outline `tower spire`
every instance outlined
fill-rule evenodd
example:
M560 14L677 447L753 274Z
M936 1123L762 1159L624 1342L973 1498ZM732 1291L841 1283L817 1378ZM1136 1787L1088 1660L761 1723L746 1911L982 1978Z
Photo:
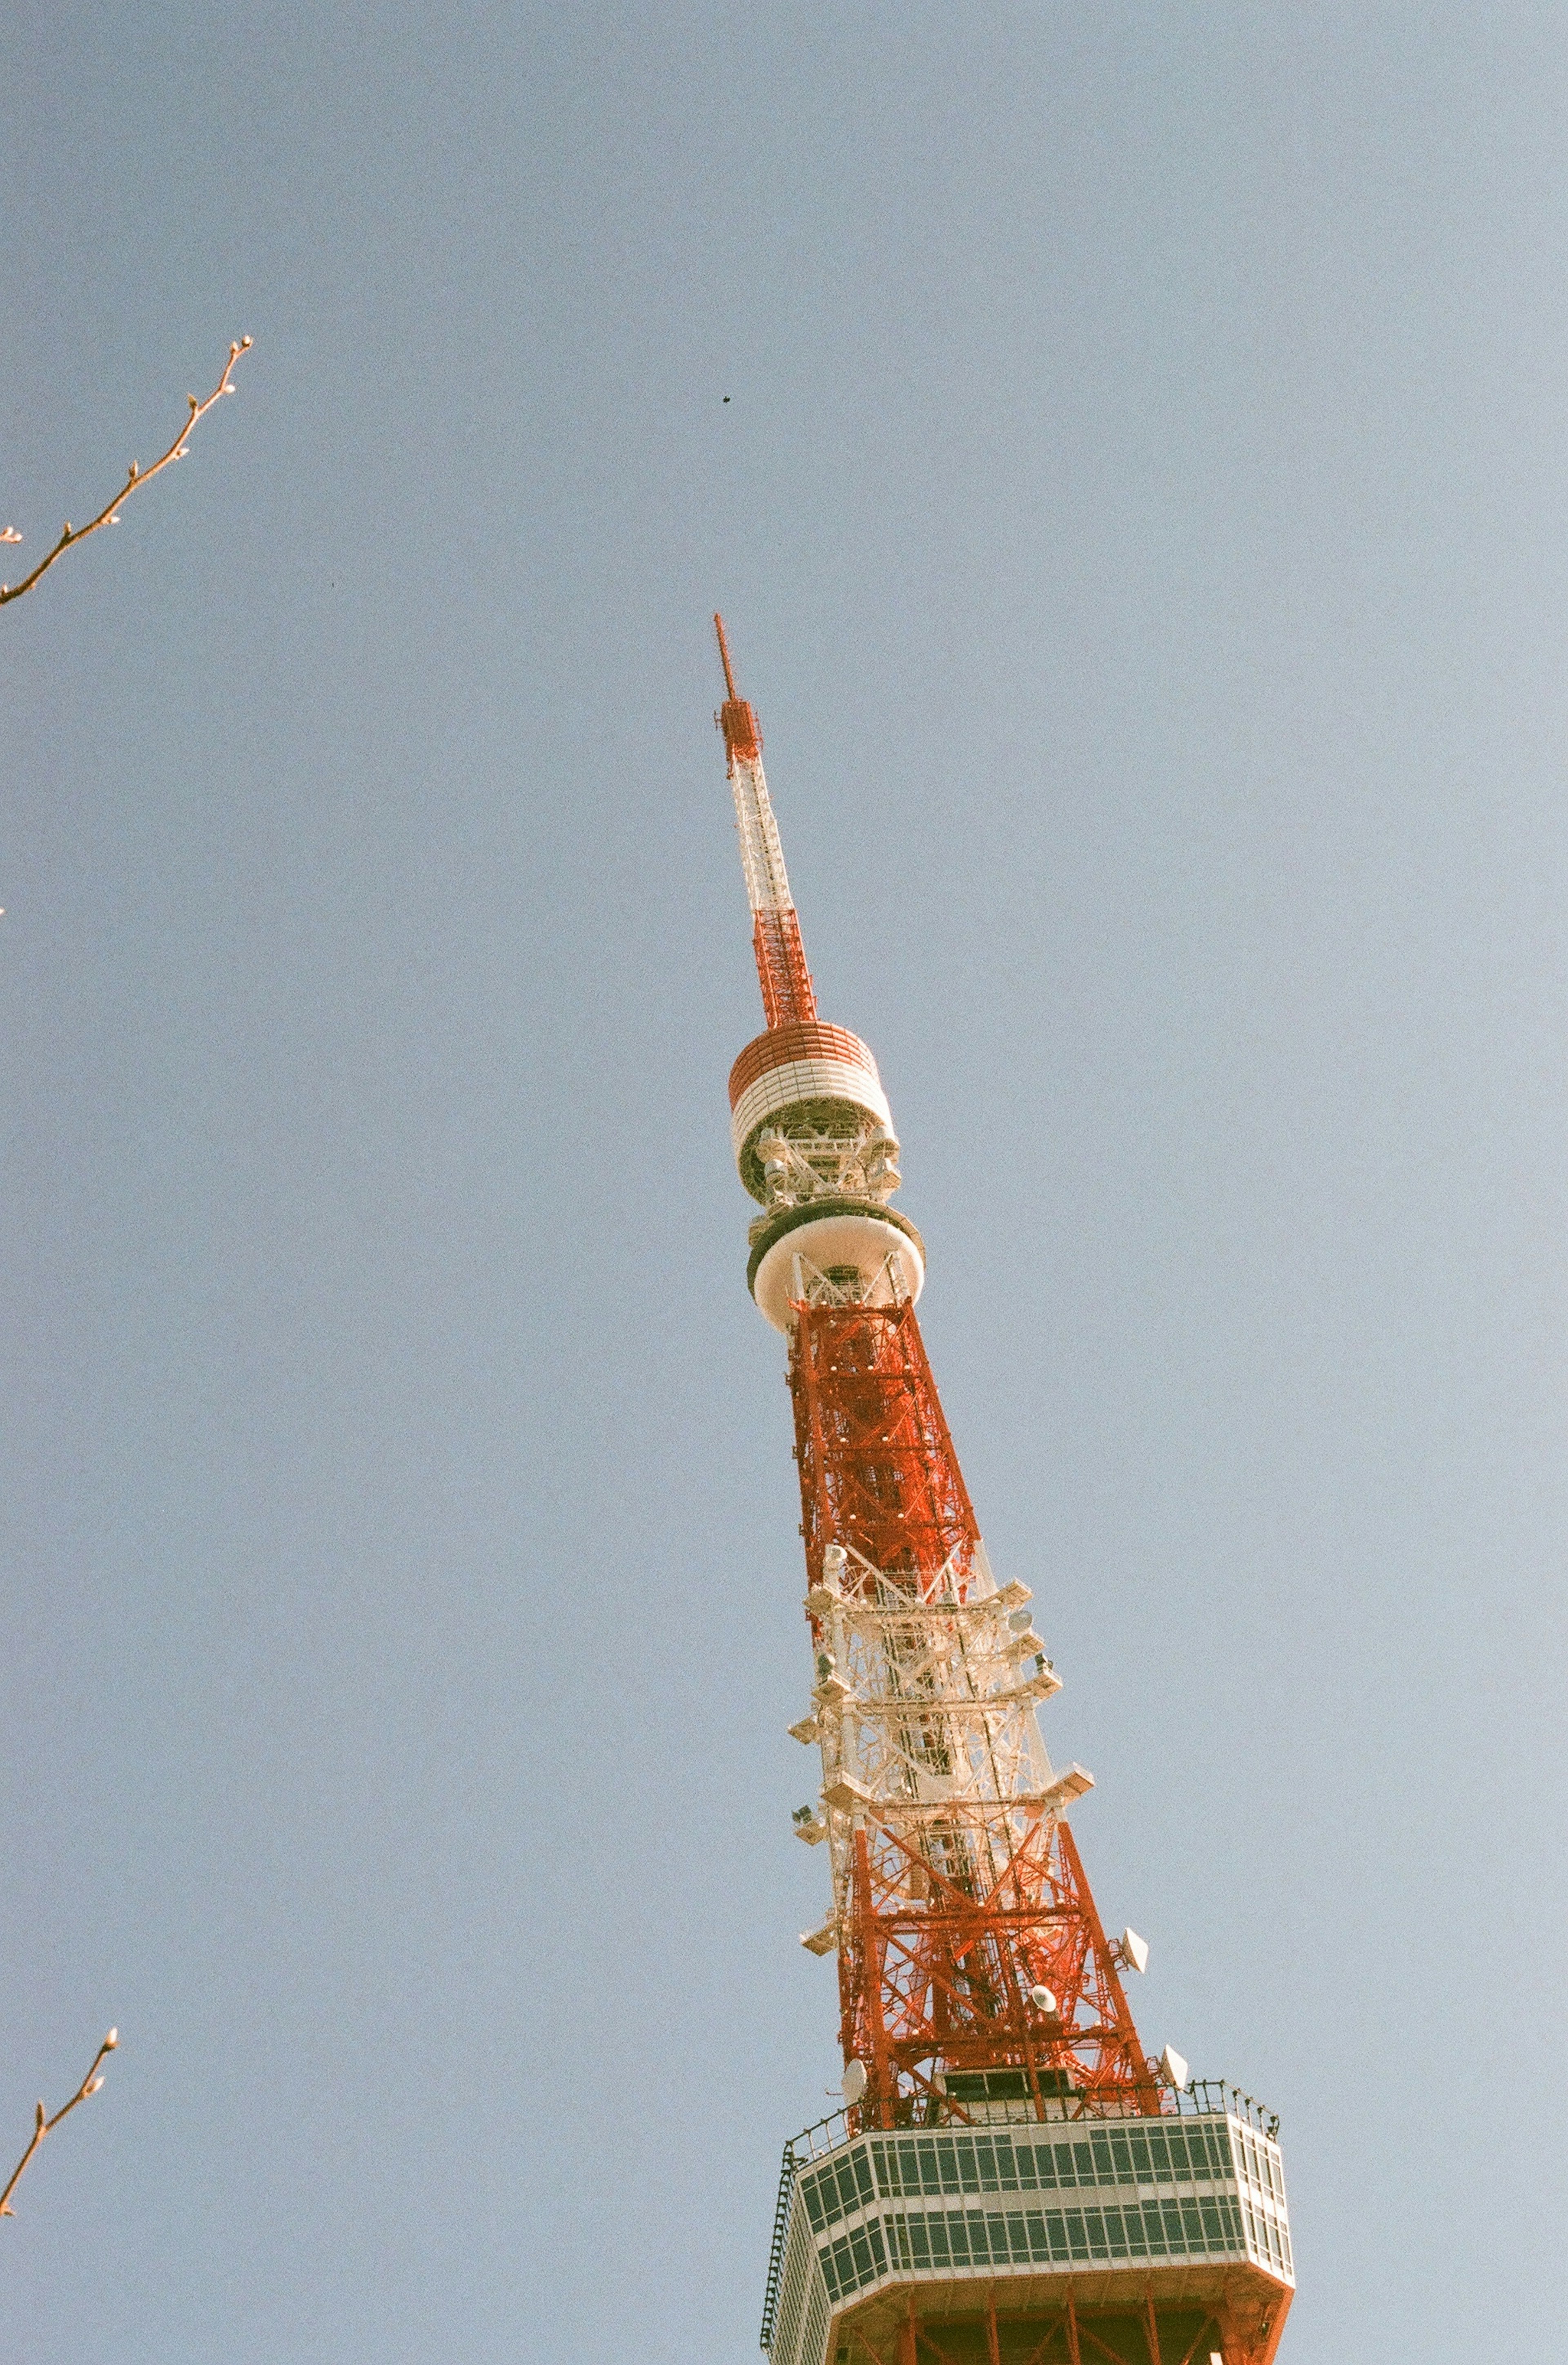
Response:
M792 1817L798 1837L825 1850L832 1902L801 1945L837 1962L845 2113L787 2146L762 2336L774 2365L825 2365L849 2349L902 2365L942 2358L1082 2365L1094 2357L1271 2365L1294 2282L1274 2122L1232 2087L1193 2081L1175 2050L1145 2056L1121 1975L1145 1968L1148 1948L1133 1930L1106 1936L1068 1817L1093 1783L1081 1765L1051 1766L1036 1711L1061 1687L1023 1582L993 1577L916 1319L925 1254L918 1230L889 1203L900 1186L899 1148L873 1054L854 1034L818 1019L761 762L757 717L739 693L722 618L714 616L728 694L722 714L768 1026L731 1069L732 1138L741 1181L756 1202L746 1279L761 1313L788 1339L812 1680L808 1712L788 1730L819 1755L821 1788Z
M715 611L714 622L728 696L716 720L724 738L748 895L754 918L754 947L768 1028L816 1020L816 1003L761 760L762 734L755 708L738 693L722 616Z

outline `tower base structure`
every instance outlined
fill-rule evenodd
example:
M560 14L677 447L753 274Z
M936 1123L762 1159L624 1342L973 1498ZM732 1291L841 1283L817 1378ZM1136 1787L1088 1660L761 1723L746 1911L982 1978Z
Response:
M786 2146L762 2341L773 2365L1271 2365L1294 2288L1279 2146L1239 2112L1204 2110L1156 2119L1025 2121L1010 2125L856 2131L843 2115Z

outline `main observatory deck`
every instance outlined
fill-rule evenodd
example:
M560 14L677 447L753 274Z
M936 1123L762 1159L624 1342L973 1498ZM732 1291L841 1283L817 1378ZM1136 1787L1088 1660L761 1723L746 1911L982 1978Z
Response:
M1190 2314L1194 2341L1210 2317L1294 2289L1280 2149L1268 2133L1236 2110L1201 2110L1153 2118L1018 2119L1016 2124L852 2133L843 2116L796 2140L786 2152L762 2341L775 2365L822 2365L844 2352L844 2334L854 2325L853 2358L880 2353L913 2300L923 2324L949 2320L945 2343L995 2359L1014 2344L989 2348L980 2320L1031 2326L1030 2348L1070 2295L1076 2324L1093 2334L1090 2351L1116 2356L1115 2325L1157 2303L1161 2325Z

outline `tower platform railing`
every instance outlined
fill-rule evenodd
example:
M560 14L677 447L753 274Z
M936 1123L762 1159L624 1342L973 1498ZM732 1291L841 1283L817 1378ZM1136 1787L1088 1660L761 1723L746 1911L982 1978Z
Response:
M1148 2115L1120 2103L1097 2105L1090 2096L1073 2096L1060 2100L1047 2098L1047 2118L1043 2123L1032 2100L992 2100L971 2107L967 2121L957 2107L924 2103L922 2108L940 2114L910 2120L907 2127L920 2131L939 2126L946 2132L962 2132L968 2124L982 2130L996 2124L1028 2124L1131 2120L1135 2124ZM1244 2120L1263 2135L1277 2141L1281 2126L1280 2115L1226 2079L1193 2079L1185 2088L1162 2091L1160 2116L1228 2114ZM786 2156L801 2165L837 2147L855 2135L882 2132L858 2111L841 2109L803 2130L786 2145Z

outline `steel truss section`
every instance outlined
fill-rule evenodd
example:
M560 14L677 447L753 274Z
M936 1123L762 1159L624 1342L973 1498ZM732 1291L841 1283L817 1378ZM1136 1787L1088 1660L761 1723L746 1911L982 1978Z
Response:
M770 1028L816 1017L814 989L807 966L798 916L792 908L782 912L758 911L754 918L754 951L763 994L767 1023Z
M796 1306L790 1368L816 1669L812 1717L795 1729L819 1744L834 1894L833 1917L805 1943L839 1953L842 2049L865 2066L864 2124L903 2124L924 2096L949 2116L985 2115L974 2072L1014 2071L1042 2116L1110 2108L1156 2114L1160 2103L1061 1804L1090 1777L1053 1777L1035 1706L1059 1685L1016 1585L996 1589L911 1306L802 1300Z
M928 1362L912 1303L890 1306L803 1304L794 1328L790 1366L808 1573L812 1584L820 1582L825 1548L837 1541L918 1606L941 1588L967 1599L980 1534Z
M754 915L754 947L768 1028L816 1017L816 1003L761 760L762 739L754 708L735 695L733 672L721 623L720 638L730 695L718 718L724 738L748 896Z

